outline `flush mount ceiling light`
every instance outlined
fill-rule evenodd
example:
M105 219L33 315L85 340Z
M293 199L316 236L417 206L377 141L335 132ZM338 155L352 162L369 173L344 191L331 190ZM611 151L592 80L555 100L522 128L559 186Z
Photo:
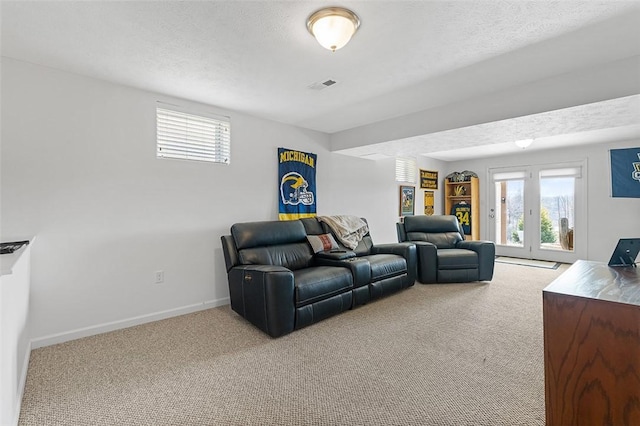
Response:
M360 26L360 21L357 15L351 11L347 9L339 7L329 7L317 11L310 16L307 21L307 27L310 33L315 37L319 44L328 49L334 51L345 46Z
M522 139L524 140L519 140L514 142L516 146L520 147L520 148L524 149L528 147L532 144L533 140L534 139Z

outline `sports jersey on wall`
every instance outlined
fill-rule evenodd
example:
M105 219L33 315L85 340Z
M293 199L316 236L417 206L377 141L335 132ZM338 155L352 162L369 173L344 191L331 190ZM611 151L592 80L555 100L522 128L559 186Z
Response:
M452 206L451 214L456 216L458 219L465 235L471 235L471 223L472 219L471 214L471 205L466 202L460 202Z

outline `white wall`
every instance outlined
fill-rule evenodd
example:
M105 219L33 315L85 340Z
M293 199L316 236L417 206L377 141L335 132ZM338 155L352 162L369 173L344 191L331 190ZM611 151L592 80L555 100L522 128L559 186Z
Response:
M609 149L640 147L640 140L628 140L613 143L586 145L563 149L533 151L525 149L521 154L508 156L447 163L445 175L453 171L472 170L480 176L481 212L481 238L488 238L487 220L488 214L486 199L488 199L488 170L492 168L516 166L539 165L574 161L586 159L587 165L586 183L587 189L587 233L588 237L587 260L607 262L619 238L640 237L640 198L611 198L611 188L609 158Z
M330 153L327 135L216 108L167 97L14 60L2 58L2 82L1 235L37 235L38 241L32 252L31 336L35 347L228 302L228 291L220 238L234 222L277 219L277 147L282 146L317 153L318 214L357 214L368 218L375 243L396 241L395 223L398 215L398 187L394 181L394 160L375 162ZM190 106L232 117L232 157L230 166L155 158L155 109L157 100ZM157 269L165 272L164 284L153 283Z

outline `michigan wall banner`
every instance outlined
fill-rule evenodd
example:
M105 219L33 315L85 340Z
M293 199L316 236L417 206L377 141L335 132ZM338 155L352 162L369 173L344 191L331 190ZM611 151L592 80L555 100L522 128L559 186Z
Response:
M614 149L610 150L611 170L612 196L615 197L640 198L640 147L636 148L620 149Z
M292 220L316 216L316 172L317 156L318 155L284 148L278 148L279 206L279 220Z

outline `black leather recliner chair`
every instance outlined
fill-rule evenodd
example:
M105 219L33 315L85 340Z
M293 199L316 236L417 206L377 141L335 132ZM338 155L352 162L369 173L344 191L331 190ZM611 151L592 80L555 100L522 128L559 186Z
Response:
M416 244L418 253L418 281L422 283L442 283L484 281L490 281L493 275L495 258L495 244L490 241L465 241L458 219L452 215L437 215L433 216L420 215L404 217L404 223L397 223L398 240L401 242L408 241Z

